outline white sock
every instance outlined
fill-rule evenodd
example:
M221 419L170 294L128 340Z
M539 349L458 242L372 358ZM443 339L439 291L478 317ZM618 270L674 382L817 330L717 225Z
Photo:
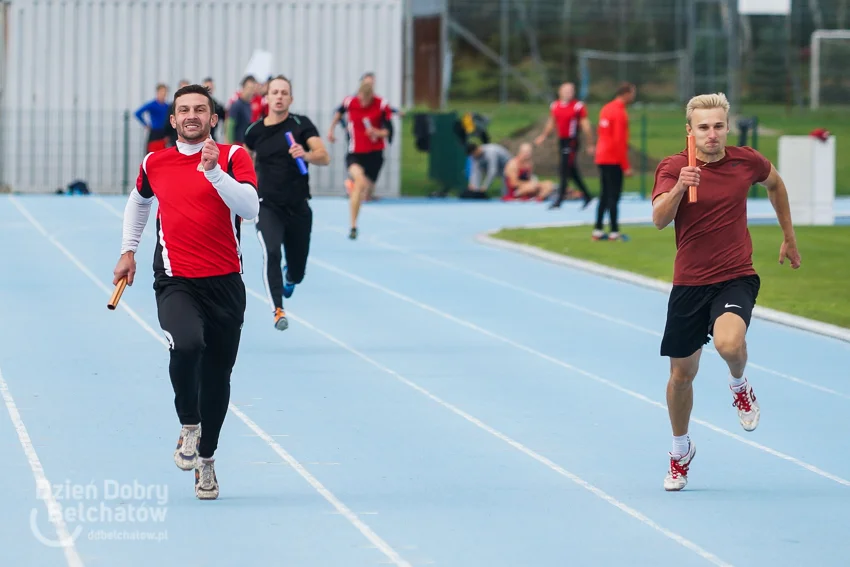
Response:
M681 436L673 436L673 447L671 453L672 455L680 457L687 455L690 445L690 441L689 436L690 435L686 434Z
M741 391L746 383L746 379L745 375L740 378L736 378L730 375L730 379L729 382L732 389L736 391Z

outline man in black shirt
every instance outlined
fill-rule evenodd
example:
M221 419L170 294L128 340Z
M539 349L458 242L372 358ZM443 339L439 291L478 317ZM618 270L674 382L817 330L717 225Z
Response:
M253 157L257 174L260 200L260 211L256 221L256 229L264 255L264 280L273 308L275 328L284 330L289 326L283 307L283 297L290 298L296 285L304 279L312 226L312 211L308 202L310 198L309 177L299 169L298 159L303 160L306 170L307 164L329 165L330 158L312 121L305 116L290 113L289 108L293 100L290 81L285 76L276 76L269 82L267 97L269 108L268 116L251 124L245 133L244 146ZM286 265L281 272L281 246L285 251ZM289 131L294 138L294 144L290 145L286 135Z

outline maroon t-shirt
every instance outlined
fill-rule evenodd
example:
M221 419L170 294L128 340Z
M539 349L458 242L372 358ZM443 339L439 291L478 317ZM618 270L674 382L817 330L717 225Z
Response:
M747 197L752 184L766 180L771 170L771 162L751 147L726 147L726 154L721 160L707 164L697 159L697 167L701 168L697 202L692 204L688 202L688 192L684 193L674 220L677 252L674 265L673 285L708 285L756 273L752 264L752 243L747 224ZM671 190L677 182L682 168L687 166L687 150L666 158L657 167L652 195L653 201L660 195Z

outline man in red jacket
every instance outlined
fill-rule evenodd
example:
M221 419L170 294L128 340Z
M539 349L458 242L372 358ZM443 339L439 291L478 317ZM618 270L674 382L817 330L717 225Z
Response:
M605 105L600 112L597 137L595 164L599 167L601 187L595 227L592 235L594 240L616 240L624 238L619 234L618 217L618 204L622 192L624 176L632 176L632 171L628 158L629 122L626 106L634 101L636 94L636 86L626 82L617 89L614 99ZM603 221L606 210L609 213L611 232L606 236L603 230Z

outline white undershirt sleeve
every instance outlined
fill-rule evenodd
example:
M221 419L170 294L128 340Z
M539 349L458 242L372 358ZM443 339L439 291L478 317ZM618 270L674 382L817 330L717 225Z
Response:
M240 183L223 171L219 164L214 169L204 172L206 177L216 189L227 206L240 217L246 220L253 220L259 214L259 197L256 189L250 183Z
M123 234L122 239L121 254L131 251L135 253L140 242L145 227L149 218L151 208L154 197L148 198L143 198L135 187L131 192L125 208L123 220Z

